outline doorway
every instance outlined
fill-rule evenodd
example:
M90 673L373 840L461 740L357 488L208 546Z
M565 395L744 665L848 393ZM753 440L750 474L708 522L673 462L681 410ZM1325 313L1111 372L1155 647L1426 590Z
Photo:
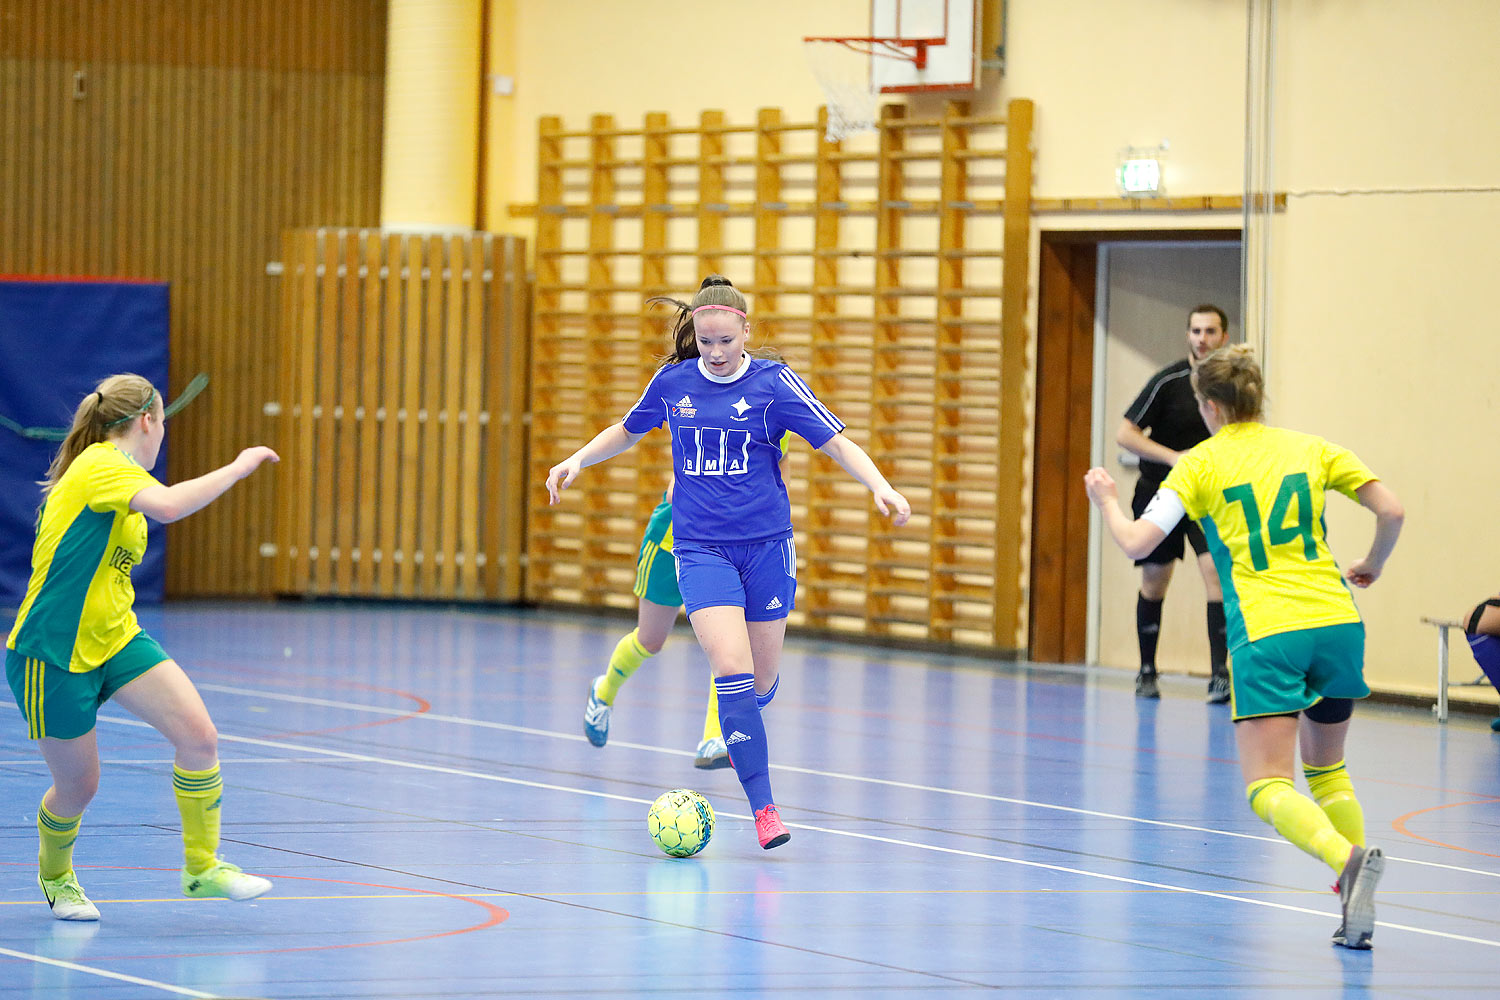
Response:
M1082 489L1082 476L1092 464L1105 466L1128 498L1136 482L1136 462L1114 443L1122 415L1152 373L1184 355L1187 310L1201 303L1219 304L1230 317L1231 336L1239 340L1241 238L1238 230L1140 232L1042 232L1039 264L1036 431L1034 454L1030 586L1029 657L1038 662L1098 663L1134 669L1137 654L1133 609L1139 574L1122 554L1102 545L1101 526ZM1163 619L1158 666L1168 672L1206 672L1208 663L1201 580L1191 563L1183 563L1174 577Z

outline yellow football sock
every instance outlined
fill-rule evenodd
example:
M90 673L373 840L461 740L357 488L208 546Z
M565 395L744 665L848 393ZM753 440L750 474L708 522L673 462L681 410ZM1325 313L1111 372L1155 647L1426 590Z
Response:
M1259 779L1248 784L1246 790L1252 809L1291 843L1325 862L1336 872L1341 872L1352 848L1351 842L1336 830L1328 816L1310 799L1296 791L1289 779L1282 777Z
M620 640L613 651L608 668L602 678L595 684L594 695L607 704L612 704L621 686L651 654L639 641L637 628Z
M45 879L56 879L72 869L72 852L80 827L82 814L71 818L58 817L41 804L38 809L37 822L40 843L39 854L39 866L41 877Z
M1356 796L1345 766L1345 761L1341 760L1335 764L1322 767L1304 765L1303 771L1314 799L1330 820L1337 831L1353 844L1363 846L1365 842L1364 822L1362 808Z
M702 740L717 739L722 738L722 732L718 710L718 703L716 687L710 676L709 692L703 732Z
M200 874L215 864L220 834L220 811L222 788L219 765L215 763L209 770L189 771L174 765L173 774L174 791L181 818L184 847L185 867L190 874Z

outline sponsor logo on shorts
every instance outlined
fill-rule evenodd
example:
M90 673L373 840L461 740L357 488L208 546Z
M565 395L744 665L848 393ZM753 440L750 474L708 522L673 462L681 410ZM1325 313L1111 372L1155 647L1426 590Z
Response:
M776 610L781 608L784 606L777 595L766 605L765 610Z

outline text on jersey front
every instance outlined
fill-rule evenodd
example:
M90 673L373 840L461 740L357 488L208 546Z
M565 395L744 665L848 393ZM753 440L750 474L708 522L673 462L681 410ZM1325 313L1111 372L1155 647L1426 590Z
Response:
M751 437L749 430L709 427L691 427L681 426L676 429L681 457L681 474L691 476L745 475L749 469L749 452Z

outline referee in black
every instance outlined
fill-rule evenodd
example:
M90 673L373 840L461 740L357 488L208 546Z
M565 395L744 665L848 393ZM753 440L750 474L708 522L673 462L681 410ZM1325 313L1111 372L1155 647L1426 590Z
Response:
M1212 304L1195 306L1188 316L1187 335L1188 357L1165 367L1152 376L1126 413L1116 437L1117 444L1140 458L1140 474L1131 506L1138 519L1182 452L1211 436L1199 413L1190 378L1193 368L1213 351L1228 343L1228 321L1224 310ZM1176 562L1185 556L1185 541L1192 545L1207 594L1207 622L1211 651L1211 675L1208 684L1208 703L1224 703L1230 699L1224 612L1221 585L1201 529L1195 522L1183 519L1152 553L1134 563L1143 569L1136 614L1141 667L1135 686L1137 697L1160 698L1155 661L1163 604Z

